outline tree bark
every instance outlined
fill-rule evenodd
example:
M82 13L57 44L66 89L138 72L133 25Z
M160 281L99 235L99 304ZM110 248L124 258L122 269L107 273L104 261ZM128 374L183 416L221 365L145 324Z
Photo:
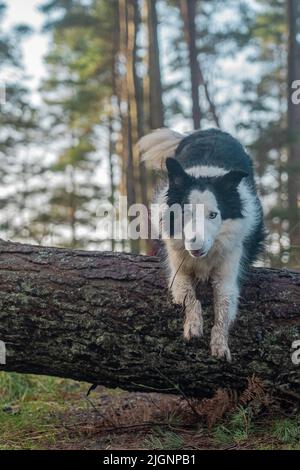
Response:
M108 252L90 252L32 246L0 241L0 341L5 342L7 351L6 364L1 366L1 370L60 376L135 391L156 391L209 397L219 386L241 391L253 374L262 379L271 390L284 392L296 397L300 395L300 367L291 360L293 342L300 339L300 272L286 270L252 269L242 292L239 315L230 337L230 344L233 360L231 364L211 357L209 351L210 329L212 325L211 290L209 284L200 288L205 320L205 337L186 344L182 337L183 316L182 309L172 304L168 295L161 262L158 258Z

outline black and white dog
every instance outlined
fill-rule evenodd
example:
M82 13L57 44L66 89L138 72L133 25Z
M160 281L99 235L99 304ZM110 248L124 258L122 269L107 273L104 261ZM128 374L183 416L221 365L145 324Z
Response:
M166 247L169 272L169 283L174 301L185 306L184 337L188 340L193 337L202 336L203 324L201 302L196 298L195 288L198 281L211 279L214 293L214 324L211 335L211 354L216 357L231 360L228 339L229 328L236 316L241 282L243 275L251 263L255 261L262 249L265 236L262 209L255 186L252 161L239 142L230 135L215 129L195 132L186 136L167 129L159 129L139 140L139 146L143 159L148 167L163 170L166 165L168 180L158 193L156 201L166 208L178 203L184 212L186 206L201 205L204 209L201 233L190 235L191 231L187 229L188 222L183 222L182 237L170 237L164 240ZM166 212L162 211L162 224L163 226Z

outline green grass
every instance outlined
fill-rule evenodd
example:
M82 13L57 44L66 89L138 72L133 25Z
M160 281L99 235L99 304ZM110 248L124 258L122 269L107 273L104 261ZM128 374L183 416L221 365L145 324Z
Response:
M221 447L235 445L242 447L247 446L260 450L300 450L300 415L290 419L278 417L256 420L252 418L252 413L248 409L240 408L221 423L215 426L212 432L213 438L216 445Z
M153 434L148 437L144 442L144 448L151 450L178 450L183 448L184 442L181 436L173 432L158 427L153 430Z
M52 395L57 391L57 386L61 379L45 376L46 377L14 373L8 373L0 372L0 403L9 402L17 400L23 402L28 396L33 395L45 394Z
M194 443L202 449L202 445L220 449L233 446L239 448L300 450L300 414L294 418L276 417L253 418L251 409L239 407L235 412L225 418L210 430L204 427L198 441L196 424L193 432L190 426L188 434L184 433L185 422L176 410L170 412L165 426L156 426L150 429L142 437L138 437L133 433L129 436L126 432L108 435L101 434L102 438L95 436L94 443L89 420L86 429L78 427L78 420L91 406L85 396L89 385L64 379L0 372L0 450L25 449L71 448L89 448L94 445L104 448L108 445L119 445L122 438L126 449L129 439L131 443L139 448L165 450L176 450L189 448L188 435L191 435ZM122 397L121 390L112 391L104 389L104 396L110 395L113 405L115 396ZM100 395L95 395L91 398L96 402Z
M41 441L45 446L55 442L55 438L57 433L57 423L55 418L47 408L43 402L31 402L23 404L21 411L14 414L4 413L0 413L0 427L1 431L0 444L0 450L29 449L38 449Z
M271 432L271 436L275 439L282 444L290 446L295 449L300 450L300 416L293 419L283 419L275 421L272 427Z
M232 414L225 422L214 427L212 431L213 437L217 445L234 444L240 444L241 442L249 440L254 428L252 421L251 412L247 409L239 407L237 411Z
M33 449L46 448L50 445L55 443L56 437L62 433L58 420L59 413L63 412L69 408L72 402L80 400L81 393L83 388L82 384L62 379L21 374L0 372L0 450L17 449ZM84 402L80 406L85 406Z

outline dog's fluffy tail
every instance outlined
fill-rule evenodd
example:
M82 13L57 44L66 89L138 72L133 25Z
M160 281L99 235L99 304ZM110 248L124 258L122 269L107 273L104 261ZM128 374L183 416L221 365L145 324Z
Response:
M160 128L145 136L140 139L137 145L140 152L143 160L148 168L157 169L163 169L164 163L168 157L174 157L176 149L180 142L184 137L184 135L169 129L165 128Z

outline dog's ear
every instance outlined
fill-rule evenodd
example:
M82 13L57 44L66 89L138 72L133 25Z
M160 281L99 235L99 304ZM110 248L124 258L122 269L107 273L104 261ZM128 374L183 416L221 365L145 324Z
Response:
M170 186L182 187L188 181L189 177L185 172L184 170L178 161L173 158L167 158L166 161L166 166L168 173L169 182Z
M221 177L221 181L220 182L223 188L228 190L232 189L237 188L242 179L248 176L248 173L241 170L233 170Z

